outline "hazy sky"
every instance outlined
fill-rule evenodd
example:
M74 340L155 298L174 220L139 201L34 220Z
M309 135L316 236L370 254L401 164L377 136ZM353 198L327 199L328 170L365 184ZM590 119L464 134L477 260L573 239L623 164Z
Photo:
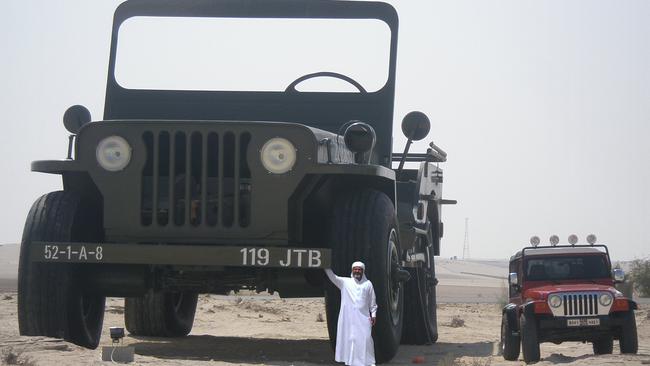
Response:
M650 2L612 0L558 1L445 1L404 0L391 2L400 14L394 150L401 150L405 142L398 127L402 117L411 110L423 110L432 120L432 131L426 141L433 140L450 154L445 169L445 196L460 200L458 205L444 207L445 234L442 256L462 255L465 217L469 218L470 253L473 258L505 258L528 242L530 235L539 235L545 243L551 234L559 234L564 242L569 234L577 233L582 241L590 232L609 245L613 257L623 260L650 256L650 42ZM28 172L31 160L65 158L68 138L60 120L66 108L77 103L88 107L96 121L102 117L112 14L119 1L48 1L4 0L0 6L0 107L3 132L0 136L3 178L0 182L3 208L0 212L0 243L19 242L28 208L39 195L61 188L60 177ZM412 151L425 151L425 141L415 145Z

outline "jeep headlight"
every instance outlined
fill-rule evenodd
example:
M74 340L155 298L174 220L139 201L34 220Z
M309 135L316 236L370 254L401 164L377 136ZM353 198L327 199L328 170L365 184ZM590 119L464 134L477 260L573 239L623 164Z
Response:
M101 140L98 145L96 151L96 159L101 167L109 171L114 172L122 170L129 164L131 157L131 147L125 139L119 136L111 136Z
M608 306L611 305L612 301L612 295L608 293L602 293L598 298L600 305L604 306Z
M288 140L284 138L276 137L269 140L265 143L260 151L261 161L265 169L271 173L278 174L284 174L292 169L296 162L297 154L294 145Z
M551 307L556 308L560 307L562 304L562 300L561 296L557 295L552 295L548 297L548 302Z

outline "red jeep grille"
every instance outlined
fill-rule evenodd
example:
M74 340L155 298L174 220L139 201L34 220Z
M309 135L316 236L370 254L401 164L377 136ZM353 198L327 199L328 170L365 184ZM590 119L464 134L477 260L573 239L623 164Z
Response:
M217 228L242 228L250 225L251 211L251 174L247 163L246 152L252 136L248 132L238 133L227 131L210 132L158 131L146 131L142 136L146 149L146 163L142 173L141 214L141 223L145 226L205 226Z
M566 316L575 316L598 315L598 295L594 293L586 293L582 294L563 294L564 314Z

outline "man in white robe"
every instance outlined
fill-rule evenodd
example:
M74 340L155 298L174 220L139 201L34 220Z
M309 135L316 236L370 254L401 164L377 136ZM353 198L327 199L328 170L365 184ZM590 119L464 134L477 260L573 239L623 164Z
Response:
M325 269L327 276L341 291L341 304L338 318L335 360L349 366L367 366L375 364L374 347L371 330L376 321L377 304L373 284L365 277L365 265L361 262L353 262L352 271L350 278L336 276L331 269Z

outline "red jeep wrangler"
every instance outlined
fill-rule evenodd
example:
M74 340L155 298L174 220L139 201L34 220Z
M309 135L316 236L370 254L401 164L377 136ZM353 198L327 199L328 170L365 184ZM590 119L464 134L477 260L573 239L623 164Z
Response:
M509 267L509 303L503 309L501 332L501 349L505 360L516 360L520 353L520 343L525 363L534 363L540 360L540 342L551 342L558 344L565 341L592 342L594 354L612 354L614 338L619 341L621 353L636 353L638 348L637 332L634 312L637 308L636 303L614 288L614 284L624 281L624 272L618 268L612 271L608 248L604 245L595 245L596 237L590 234L587 239L589 245L576 245L578 239L574 234L569 237L569 245L558 245L560 239L554 235L549 246L539 246L539 237L531 238L531 247L526 247L511 257Z

